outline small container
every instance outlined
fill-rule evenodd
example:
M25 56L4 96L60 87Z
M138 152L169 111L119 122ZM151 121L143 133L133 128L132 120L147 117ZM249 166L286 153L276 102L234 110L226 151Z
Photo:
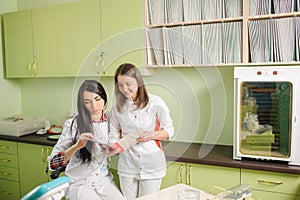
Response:
M200 200L200 191L189 189L183 189L185 190L180 190L177 192L178 198L178 200Z

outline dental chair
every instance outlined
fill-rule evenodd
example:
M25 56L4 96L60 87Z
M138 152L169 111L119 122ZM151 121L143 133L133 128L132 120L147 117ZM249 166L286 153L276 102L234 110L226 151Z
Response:
M65 170L65 167L61 167L54 171L52 171L50 177L55 180L51 181L38 186L25 195L21 200L61 200L65 195L65 191L69 186L70 179L66 176L60 176L59 178L59 174Z

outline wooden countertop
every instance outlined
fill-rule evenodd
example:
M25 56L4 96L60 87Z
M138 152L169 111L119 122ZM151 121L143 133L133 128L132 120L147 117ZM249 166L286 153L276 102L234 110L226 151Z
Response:
M214 145L191 143L180 142L170 141L163 141L162 143L166 156L167 160L172 161L192 163L226 167L238 168L258 170L294 174L300 174L300 166L289 165L285 162L275 161L268 161L252 159L233 160L233 146L218 145ZM3 140L19 142L42 145L53 146L57 143L55 141L47 139L47 134L43 135L39 135L35 134L31 134L19 137L8 136L4 135L0 135L0 140Z

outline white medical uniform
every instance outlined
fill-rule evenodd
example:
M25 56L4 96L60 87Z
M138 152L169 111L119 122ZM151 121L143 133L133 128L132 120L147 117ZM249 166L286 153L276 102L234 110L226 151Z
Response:
M124 198L118 189L113 182L113 178L111 174L107 168L107 157L105 157L99 145L95 144L94 142L88 141L86 148L90 149L92 154L92 158L90 164L82 164L82 159L78 156L79 151L78 150L70 160L66 168L65 173L71 180L69 188L66 192L66 199L77 200L86 199L97 200L95 199L108 200L119 200ZM76 131L76 119L73 125L72 134L70 132L71 124L73 119L70 119L65 122L64 126L63 131L56 145L55 145L51 154L48 158L48 163L56 155L60 152L63 152L72 146L72 138L74 138ZM99 123L93 123L94 133L95 140L105 143L108 143L108 122L101 122Z
M118 173L120 177L120 181L122 192L127 199L130 200L137 196L146 195L144 194L159 190L162 177L164 177L166 173L166 160L164 152L157 144L155 140L151 140L147 142L136 143L128 149L119 155L118 168ZM112 109L110 120L110 130L109 137L110 143L113 143L120 139L120 134L125 135L137 135L149 131L154 131L156 126L156 120L158 119L160 126L160 130L166 130L170 139L174 134L174 129L172 120L170 117L168 108L164 101L159 97L154 95L149 94L149 101L145 108L141 109L136 109L137 107L131 99L127 99L123 112L117 112L115 105ZM131 181L134 185L134 180L144 181L157 180L157 185L149 191L142 189L147 192L142 192L142 194L138 194L138 188L130 184ZM135 179L130 181L130 178ZM139 187L143 187L140 184Z

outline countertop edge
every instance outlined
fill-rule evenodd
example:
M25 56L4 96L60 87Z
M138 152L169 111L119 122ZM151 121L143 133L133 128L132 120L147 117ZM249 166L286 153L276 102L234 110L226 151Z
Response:
M167 159L169 161L183 162L190 163L208 165L224 167L236 168L274 172L300 175L300 166L289 165L289 164L285 162L268 161L252 159L233 160L233 147L224 145L211 145L207 144L191 143L172 141L162 141L162 145ZM57 141L50 140L47 138L48 134L41 135L31 134L19 137L0 135L0 140L4 140L9 141L26 143L33 144L50 146L54 146Z

